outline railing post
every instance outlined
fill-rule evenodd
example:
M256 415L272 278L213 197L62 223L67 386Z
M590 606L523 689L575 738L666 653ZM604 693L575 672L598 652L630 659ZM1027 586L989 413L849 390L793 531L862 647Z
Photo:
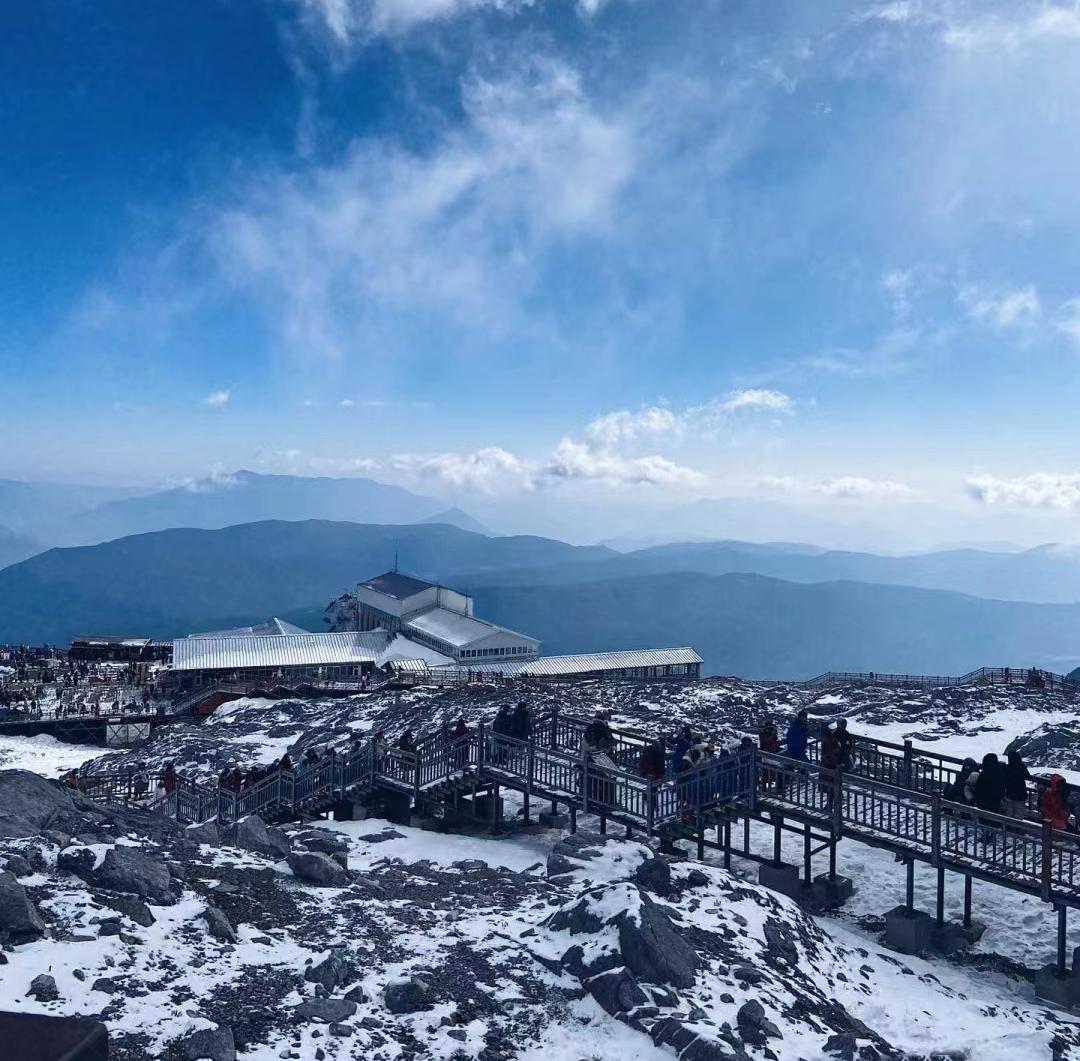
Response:
M655 809L656 795L662 782L658 782L650 778L647 788L646 829L647 838L653 835L655 820Z
M838 765L835 769L835 775L833 781L833 797L831 830L834 841L841 836L843 820L843 771Z
M902 770L902 787L912 788L912 780L913 748L910 739L905 739L904 744L904 758Z
M559 709L557 703L552 711L550 731L550 740L549 747L555 750L558 746L557 740L558 728L558 719Z
M588 754L583 751L582 756L583 761L582 768L582 790L581 794L582 808L582 813L588 813L589 793L589 761Z
M935 792L932 796L931 803L932 812L931 827L931 865L937 867L941 866L941 840L942 802L940 793Z
M750 756L750 771L748 801L748 806L751 812L756 809L757 801L757 794L758 786L761 775L759 760L759 753L756 751L751 751Z
M1044 901L1049 901L1051 897L1052 887L1053 832L1053 828L1050 822L1044 820L1042 824L1041 877L1041 896Z

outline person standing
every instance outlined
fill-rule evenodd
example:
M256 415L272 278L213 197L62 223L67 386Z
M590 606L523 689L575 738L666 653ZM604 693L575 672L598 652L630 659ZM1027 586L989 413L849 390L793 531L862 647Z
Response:
M1028 783L1031 779L1030 774L1019 753L1015 751L1007 751L1007 764L1004 768L1004 785L1003 812L1008 816L1022 819L1026 816L1027 806Z
M807 761L807 747L809 735L806 709L799 711L794 720L790 723L785 736L785 745L786 755L790 758L805 762Z

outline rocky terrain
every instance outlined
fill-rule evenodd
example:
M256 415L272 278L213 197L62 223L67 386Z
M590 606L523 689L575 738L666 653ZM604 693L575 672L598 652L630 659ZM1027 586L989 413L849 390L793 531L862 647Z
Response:
M896 864L858 845L842 845L841 869L857 877L857 895L839 917L814 919L787 899L751 883L752 864L719 865L666 856L634 840L516 826L501 836L441 834L379 820L270 827L251 817L221 836L213 826L184 828L155 816L94 803L27 770L0 770L0 999L4 1009L97 1016L110 1026L115 1059L136 1060L480 1058L484 1061L618 1059L955 1059L1080 1058L1080 1024L1032 999L1029 977L1053 944L1050 909L993 888L977 888L978 915L1010 923L1013 935L988 930L989 948L948 961L902 957L881 947L880 915L897 900ZM1002 742L1053 724L1070 706L1052 695L989 689L903 694L882 690L769 690L719 680L691 685L654 686L581 684L528 691L529 702L585 713L604 706L625 724L667 730L685 719L716 736L736 736L803 704L820 713L842 711L860 725ZM107 754L88 764L97 770L138 760L211 776L230 762L251 763L332 743L347 744L354 730L424 728L458 717L485 718L513 693L495 688L375 694L339 700L237 700L204 725L165 729L148 748ZM1006 715L1030 728L1003 727Z

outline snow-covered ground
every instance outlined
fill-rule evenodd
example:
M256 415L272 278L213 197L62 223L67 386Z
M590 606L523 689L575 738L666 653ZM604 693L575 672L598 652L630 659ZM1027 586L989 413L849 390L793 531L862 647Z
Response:
M193 1029L234 1022L246 1058L399 1058L403 1051L419 1058L670 1059L673 1053L607 1013L561 959L575 940L548 926L547 915L600 888L606 909L637 903L624 864L642 845L625 844L626 856L592 863L588 880L549 881L545 867L558 831L531 831L504 838L441 834L371 820L326 824L326 833L346 844L351 885L316 889L294 879L285 863L233 848L166 844L157 856L183 866L183 891L176 905L151 905L156 921L147 928L124 922L125 936L99 936L96 920L112 916L79 881L56 867L57 845L0 840L0 852L38 847L42 858L22 881L52 928L52 936L13 948L0 972L0 1000L8 1008L101 1014L125 1044L119 1059L166 1056ZM836 1029L834 1004L870 1030L881 1056L946 1054L987 1061L1048 1057L1056 1035L1064 1058L1080 1058L1080 1027L1033 999L1029 973L1054 959L1055 916L1047 904L976 881L973 915L988 928L967 956L924 961L895 955L881 945L881 916L903 900L904 870L890 855L845 839L838 850L838 871L856 881L856 893L841 911L814 920L755 884L757 865L735 858L730 875L709 855L705 882L658 900L693 941L704 962L692 987L680 992L678 1013L703 1037L738 1028L739 1007L754 998L784 1037L767 1043L780 1061L823 1060L827 1033ZM685 722L722 741L757 731L766 720L784 721L802 706L822 717L844 713L852 731L898 742L908 738L954 756L976 756L1027 741L1031 765L1047 769L1080 763L1080 717L1059 694L1012 687L931 692L841 688L824 694L786 687L764 690L728 678L689 684L582 683L530 690L524 696L537 713L552 705L576 715L611 709L618 724L671 733ZM245 766L328 745L346 745L354 731L417 729L486 717L521 694L496 687L380 693L311 701L237 700L201 726L171 726L145 748L99 755L97 766L174 760L181 772L211 777L231 761ZM301 979L306 963L322 961L331 945L343 946L353 973L334 995L353 987L359 1002L346 1037L291 1015L312 986ZM0 739L0 770L17 766L54 776L98 752L43 738ZM431 1006L410 1014L387 1013L385 986L416 973L434 983ZM198 915L210 903L221 907L237 927L235 944L213 940ZM55 976L61 1000L52 1004L25 997L31 978L40 972ZM935 872L916 867L916 904L934 910ZM798 954L797 968L774 966L777 925ZM947 874L946 916L960 918L962 881ZM81 838L99 863L117 837L91 835ZM764 969L764 980L749 986L734 975L740 960ZM784 859L801 863L802 838L784 835ZM754 849L771 852L772 830L753 826ZM106 995L92 986L100 976L122 981L123 989ZM132 833L127 839L157 853L163 842ZM1080 918L1072 918L1069 946L1080 945ZM675 865L678 878L696 863ZM828 868L820 854L814 872Z
M32 737L14 737L0 735L0 769L26 769L50 777L55 777L101 755L101 749L91 746L63 743L48 735L40 735Z

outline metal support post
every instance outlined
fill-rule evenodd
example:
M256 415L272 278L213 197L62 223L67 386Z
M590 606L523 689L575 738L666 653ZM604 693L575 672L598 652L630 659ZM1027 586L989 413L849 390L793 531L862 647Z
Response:
M809 821L805 823L804 834L803 854L804 870L804 883L809 886L812 882L812 866L811 843L811 826Z
M965 928L970 928L972 921L972 878L970 874L965 874L964 879L964 896L963 919L963 924Z
M937 869L936 910L936 920L939 927L944 924L944 899L945 877L945 870L943 866L939 865Z
M699 861L704 861L705 855L705 828L702 811L699 809L697 813L697 857Z
M571 805L570 808L570 830L571 834L576 834L577 830L577 810L575 806Z
M782 825L782 816L778 815L774 821L773 861L777 866L781 863Z
M914 858L908 857L906 864L906 899L905 903L908 914L914 913Z
M1066 973L1066 946L1067 924L1067 907L1063 904L1057 907L1058 914L1057 935L1057 974L1063 977Z
M751 851L751 845L750 841L751 831L751 820L749 816L744 817L744 836L743 838L744 854L749 855Z

